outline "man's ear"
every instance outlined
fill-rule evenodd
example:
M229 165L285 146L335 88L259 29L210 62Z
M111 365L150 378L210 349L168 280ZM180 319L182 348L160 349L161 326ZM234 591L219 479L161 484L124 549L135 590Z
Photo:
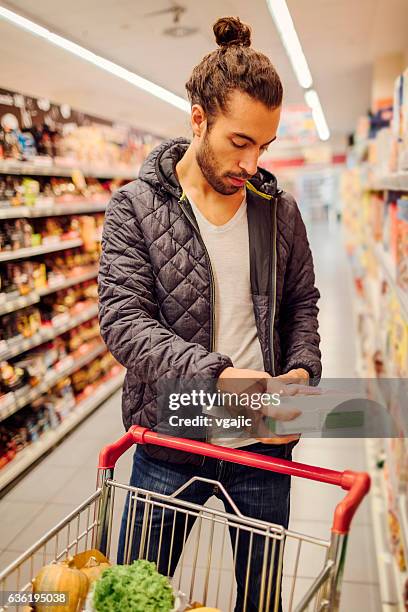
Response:
M206 114L202 106L198 104L193 104L191 111L191 124L194 136L202 137L205 131L207 124L207 119Z

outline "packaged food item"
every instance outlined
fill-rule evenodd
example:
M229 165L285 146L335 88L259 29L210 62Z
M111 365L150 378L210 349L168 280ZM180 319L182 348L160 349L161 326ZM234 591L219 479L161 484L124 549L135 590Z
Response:
M17 364L12 364L6 361L0 361L0 387L4 393L13 392L20 388L24 385L27 378L27 373L25 369L21 365Z

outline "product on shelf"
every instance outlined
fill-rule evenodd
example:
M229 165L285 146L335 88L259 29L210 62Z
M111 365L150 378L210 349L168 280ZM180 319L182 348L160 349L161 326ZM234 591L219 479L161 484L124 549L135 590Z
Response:
M396 272L397 282L401 289L408 293L408 196L405 196L397 200L397 237L396 260Z
M110 124L71 110L69 120L63 116L60 105L52 105L53 123L50 127L49 120L35 104L36 110L34 114L26 109L26 113L31 114L32 127L23 129L18 118L20 107L16 107L17 114L7 113L3 115L0 127L0 160L26 161L41 166L50 166L54 164L62 166L75 166L81 165L107 168L121 168L129 171L129 177L133 176L151 149L159 143L160 139L152 135L135 130L129 127Z
M24 385L27 375L25 369L18 364L11 364L6 361L0 361L0 393L6 393L13 392L20 388Z
M2 316L2 324L0 328L0 345L3 343L8 343L11 341L32 337L41 328L42 322L40 310L36 307L32 306L10 314Z
M101 383L108 379L119 375L121 370L112 355L108 354L94 360L78 372L90 372L93 379L92 383L87 375L78 377L78 373L76 372L59 380L51 389L23 408L0 422L0 468L10 462L18 453L29 445L40 440L41 436L51 430L55 430L75 410L77 403L92 395ZM80 381L75 383L75 379Z

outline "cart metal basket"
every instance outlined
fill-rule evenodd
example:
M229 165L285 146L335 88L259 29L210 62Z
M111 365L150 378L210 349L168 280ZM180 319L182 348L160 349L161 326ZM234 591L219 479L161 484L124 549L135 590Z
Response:
M338 611L348 536L353 515L371 486L368 474L350 471L340 472L280 459L273 459L254 453L162 435L134 425L121 439L103 449L100 453L96 491L0 574L0 591L30 592L32 579L44 564L61 560L90 548L96 548L114 560L119 520L123 504L116 501L120 495L128 497L129 508L126 527L125 562L130 559L136 514L142 522L137 557L155 561L162 572L168 575L175 589L185 593L189 602L198 601L226 612L234 611L235 589L234 573L239 539L245 535L248 545L243 611L248 610L247 601L251 588L251 548L256 538L262 538L264 550L259 600L257 606L259 612L280 610L280 589L274 586L282 584L283 610L290 612L317 611ZM153 444L333 485L349 491L335 509L330 538L322 539L298 533L280 526L243 516L221 484L197 476L169 496L118 483L114 479L114 468L119 457L134 444ZM228 501L233 511L193 504L182 499L182 493L197 480L203 480L217 487ZM175 572L170 575L170 562L164 572L160 554L164 521L173 534L176 521L184 521L185 529L181 555ZM152 558L150 545L153 516L162 518L156 558ZM304 575L305 563L309 573L314 572L305 585ZM189 536L187 525L194 521L194 527ZM0 612L13 608L6 605L0 606ZM171 536L170 557L174 542Z

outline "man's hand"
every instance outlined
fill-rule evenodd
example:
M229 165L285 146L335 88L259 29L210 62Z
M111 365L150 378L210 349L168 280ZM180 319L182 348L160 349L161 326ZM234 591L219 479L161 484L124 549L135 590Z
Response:
M236 393L238 394L243 393L258 393L267 392L266 381L273 379L267 372L249 369L243 369L231 367L228 367L219 375L217 387L221 392Z
M278 394L284 396L293 396L299 393L316 394L321 393L317 389L300 384L285 384L285 382L300 381L305 382L305 376L298 373L303 372L308 376L306 370L293 370L285 375L274 378L264 371L229 367L222 372L218 380L218 388L221 392L243 394L261 393ZM299 416L302 412L293 407L268 406L259 410L251 410L251 417L258 432L265 435L256 439L264 443L273 444L285 444L299 439L300 435L273 436L273 432L266 426L265 417L269 417L275 420L284 421L291 420Z
M276 379L285 381L288 384L292 383L295 384L309 384L309 374L306 370L302 368L293 369L286 373L276 377Z

